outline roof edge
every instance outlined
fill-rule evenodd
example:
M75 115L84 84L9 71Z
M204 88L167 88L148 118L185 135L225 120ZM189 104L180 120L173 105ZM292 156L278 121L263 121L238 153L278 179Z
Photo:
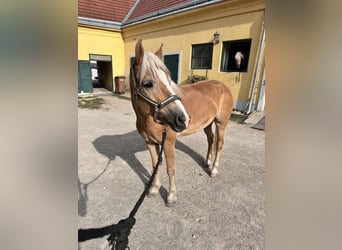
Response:
M133 7L126 16L121 23L119 22L108 21L104 20L84 17L78 17L78 24L80 24L97 27L101 28L105 28L121 30L124 28L130 27L139 24L158 19L180 13L199 8L218 3L225 1L223 0L199 0L178 5L162 10L151 13L147 15L136 18L128 22L127 21L134 10L140 1L141 0L137 0Z
M140 1L141 0L136 0L136 1L130 10L122 21L122 23L125 23L129 18L133 12L136 8Z
M131 26L142 23L157 19L175 14L198 8L217 3L222 2L224 1L222 0L197 0L199 1L195 1L186 3L179 5L174 6L166 9L154 12L147 15L135 18L128 22L127 23L127 19L130 17L125 18L125 22L122 23L122 28L130 27Z
M78 24L81 24L86 25L99 27L104 28L118 29L121 30L122 28L122 23L110 21L103 20L90 18L82 17L78 17Z

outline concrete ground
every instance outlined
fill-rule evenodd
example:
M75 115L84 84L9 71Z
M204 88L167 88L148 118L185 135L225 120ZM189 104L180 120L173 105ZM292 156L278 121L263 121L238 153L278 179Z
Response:
M168 187L168 180L164 163L161 167L161 183L160 195L152 198L146 198L136 215L136 221L129 238L130 250L193 249L265 249L264 227L265 223L265 195L264 191L265 171L265 131L253 129L247 124L240 124L231 121L227 131L218 174L216 178L210 178L204 168L204 159L206 152L206 139L203 132L185 137L180 137L176 144L176 181L178 201L175 207L170 208L165 205ZM78 224L79 228L93 228L111 225L127 217L142 192L151 172L151 164L150 157L144 142L135 129L135 115L129 100L123 97L109 96L101 96L107 103L99 110L79 109L78 117L79 127L79 154L79 195ZM106 237L79 243L79 249L109 249Z

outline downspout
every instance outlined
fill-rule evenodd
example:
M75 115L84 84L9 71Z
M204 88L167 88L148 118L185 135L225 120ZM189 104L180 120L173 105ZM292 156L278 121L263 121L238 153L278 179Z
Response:
M259 50L257 61L257 65L254 73L253 78L252 90L249 98L248 105L245 111L245 114L249 115L252 111L253 101L256 85L256 84L258 77L257 77L259 74L259 70L261 63L262 56L264 52L265 40L265 32L264 23L262 26L262 34Z

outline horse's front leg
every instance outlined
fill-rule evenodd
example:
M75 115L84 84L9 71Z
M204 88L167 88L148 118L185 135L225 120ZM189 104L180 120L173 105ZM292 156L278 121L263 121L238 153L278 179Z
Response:
M175 175L175 168L174 164L175 160L175 139L174 139L170 141L166 141L164 149L165 150L164 152L166 160L167 168L167 173L169 177L169 193L167 197L167 206L171 207L175 205L177 198L176 194Z
M151 156L152 162L152 170L156 165L158 160L159 148L159 144L147 143L147 146ZM152 196L156 195L159 191L161 185L160 183L159 168L158 170L153 181L152 185L148 191L148 196Z

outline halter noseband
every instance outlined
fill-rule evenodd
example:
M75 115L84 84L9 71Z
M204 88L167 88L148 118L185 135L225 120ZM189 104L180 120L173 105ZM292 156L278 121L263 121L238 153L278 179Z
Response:
M138 96L154 107L154 113L153 118L155 122L162 124L162 123L157 120L157 116L159 111L170 103L174 101L178 100L182 101L180 97L176 95L172 95L168 97L164 100L158 103L142 93L141 90L141 89L138 85L135 75L134 67L132 66L130 70L131 76L136 92L135 97L135 103L137 108L138 106Z

